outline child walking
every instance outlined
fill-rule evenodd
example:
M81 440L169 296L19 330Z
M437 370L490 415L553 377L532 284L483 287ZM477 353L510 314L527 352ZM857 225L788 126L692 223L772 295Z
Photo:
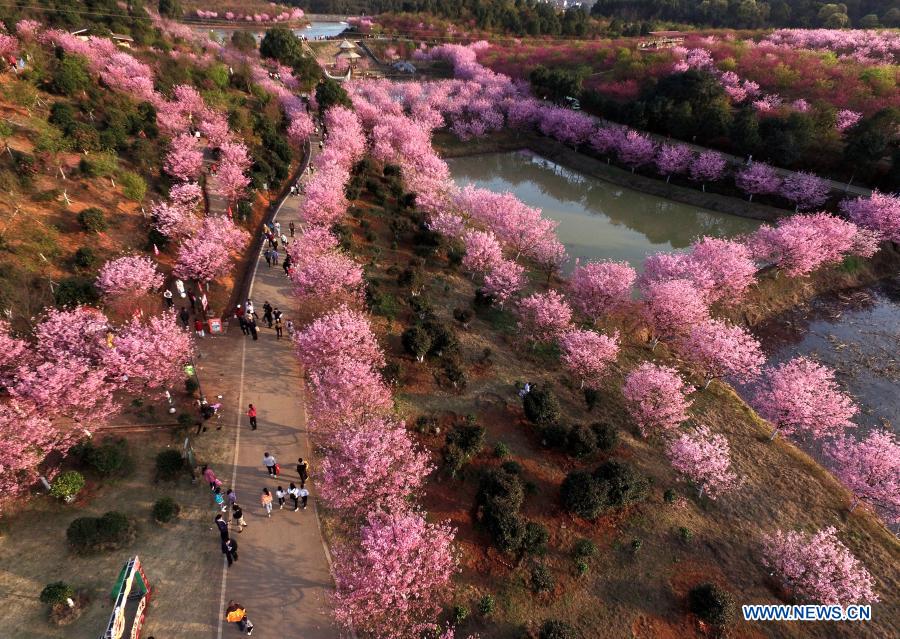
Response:
M285 492L281 486L278 486L276 490L275 495L277 497L280 510L283 509L285 501Z
M294 508L294 512L299 511L299 503L300 491L295 484L296 483L291 482L289 486L288 494L291 498L293 502Z
M248 526L244 519L243 514L242 508L236 503L232 505L232 520L234 524L238 527L238 533L242 532L243 527Z
M271 517L272 507L272 496L268 488L263 488L261 498L261 503L266 513L269 518Z

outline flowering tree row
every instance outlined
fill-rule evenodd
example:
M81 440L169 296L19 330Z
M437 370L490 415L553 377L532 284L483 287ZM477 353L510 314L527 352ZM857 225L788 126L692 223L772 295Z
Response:
M230 11L220 12L210 10L196 9L194 13L197 19L206 20L214 20L237 21L258 23L283 22L296 21L302 19L305 14L300 8L295 8L290 11L283 11L277 14L260 13L248 14Z
M315 171L306 188L307 200L300 211L306 229L289 248L294 264L292 276L296 292L306 305L330 308L296 334L295 345L307 379L309 425L324 456L319 484L322 498L332 507L363 519L358 542L335 549L333 571L336 580L335 615L340 624L375 637L394 639L415 636L436 628L434 621L458 564L451 545L456 532L446 524L429 523L414 500L432 467L427 453L414 444L403 422L394 414L392 394L379 371L386 361L366 315L361 311L363 287L362 268L338 247L338 241L328 228L346 214L345 188L352 167L364 154L366 142L358 117L345 107L333 107L323 117L328 136L326 147L314 160Z

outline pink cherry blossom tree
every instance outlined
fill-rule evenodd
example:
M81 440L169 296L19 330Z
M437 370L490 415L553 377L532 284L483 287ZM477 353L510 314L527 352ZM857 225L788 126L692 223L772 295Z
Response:
M683 475L698 487L700 499L705 492L709 498L713 500L720 496L737 488L740 482L731 465L730 448L727 440L724 436L712 433L707 426L701 425L692 431L682 434L670 441L666 449L667 456L674 469Z
M632 289L637 277L635 269L626 262L601 261L589 263L576 267L569 280L570 290L573 304L577 310L596 323L601 317L622 309L630 302Z
M310 116L306 112L298 111L291 114L290 121L287 132L288 138L293 144L299 147L303 146L312 134L314 130L314 124Z
M761 195L777 193L782 183L781 178L772 167L764 163L758 162L754 163L738 172L735 176L735 185L749 195L748 200L752 201L754 195Z
M691 163L689 171L690 177L693 181L701 183L702 190L705 192L705 183L710 182L717 181L725 175L727 164L725 157L720 153L713 151L704 151L697 156Z
M158 271L154 262L148 257L133 255L127 255L107 262L101 267L97 280L97 287L104 295L111 298L127 296L139 296L161 287L163 283L163 277Z
M870 197L861 197L851 200L844 200L841 204L841 208L850 218L853 222L863 227L879 232L887 239L895 243L900 243L900 196L893 194L887 194L874 190Z
M647 437L654 433L667 433L675 430L682 423L687 420L690 403L687 397L691 391L677 371L672 368L645 362L627 376L622 389L629 413L638 426L642 436Z
M545 293L536 293L521 300L518 305L519 321L519 327L528 339L538 342L552 341L570 328L572 316L572 311L568 304L560 294L553 289Z
M887 430L877 430L867 434L863 439L859 440L846 436L837 437L825 449L826 454L832 461L835 475L855 496L850 508L851 513L862 499L875 508L888 524L893 525L900 523L900 443L895 435Z
M436 616L440 613L442 596L448 592L451 578L457 570L457 561L451 548L456 531L446 524L428 524L422 515L414 511L403 511L393 513L371 512L360 532L359 547L345 546L336 550L333 569L336 585L334 613L339 624L362 633L387 639L408 639L434 628Z
M195 139L189 134L179 134L171 140L164 164L164 170L174 178L184 181L194 180L200 175L203 164L203 154L197 147Z
M615 362L619 348L619 336L618 331L610 337L588 330L573 330L563 334L559 341L562 353L562 362L573 375L580 379L581 388L598 389L602 379L609 366Z
M157 202L150 208L154 226L161 234L171 238L190 235L200 227L200 219L184 206L174 202Z
M197 233L184 241L179 248L174 271L175 275L183 279L190 279L205 284L226 274L237 255L246 245L249 240L248 233L225 217L211 217L205 219Z
M193 345L188 332L179 326L175 314L171 312L165 312L159 315L150 316L146 321L134 318L118 330L105 359L108 368L120 379L124 377L123 384L134 392L146 393L147 389L161 389L172 388L185 378L183 367L192 357Z
M691 245L689 257L690 272L694 274L701 273L711 281L711 286L705 289L706 298L711 302L719 301L728 304L734 304L741 300L746 291L754 282L757 269L750 248L742 242L710 237L702 237Z
M189 212L193 212L203 200L203 193L199 184L195 182L185 182L173 185L169 192L169 198L172 205L180 207Z
M503 259L501 246L494 234L489 232L474 230L465 231L463 238L466 253L462 261L463 267L474 275L489 271Z
M409 497L418 491L433 467L429 462L429 455L414 444L402 423L386 417L375 417L338 429L328 441L328 453L322 461L318 486L322 497L332 508L346 509L363 514L372 510L404 511L408 506Z
M652 332L652 346L655 347L661 337L676 337L685 333L693 326L707 320L709 316L709 310L703 292L687 279L673 279L660 281L651 281L640 286L643 301L641 312Z
M619 160L631 168L633 174L636 169L653 161L656 150L655 145L650 138L633 130L628 130L619 142L617 151Z
M363 270L353 259L338 250L320 254L316 259L301 261L290 273L296 294L303 299L317 298L321 301L330 301L336 303L358 303L362 300L364 285Z
M810 173L802 172L795 172L785 178L781 187L780 194L789 201L795 204L795 211L817 208L826 202L830 190L827 182Z
M800 600L827 605L846 605L878 602L878 597L874 590L875 582L867 570L838 538L835 527L827 527L814 533L805 533L794 531L785 532L780 530L763 538L762 549L762 561Z
M525 268L514 261L503 259L492 265L491 269L485 274L482 288L489 295L494 297L501 308L511 296L519 292L526 284Z
M335 431L350 421L368 417L384 415L393 408L393 399L381 376L369 365L346 358L341 358L328 367L320 370L307 371L311 400L308 406L311 430L328 442Z
M660 146L656 154L655 163L658 172L666 177L667 184L673 175L684 173L688 168L691 163L693 153L689 147L680 144L672 145L665 144Z
M816 437L838 435L853 425L851 420L858 410L853 400L840 389L834 379L833 370L804 357L797 357L789 361L765 370L752 401L759 415L774 425L773 440L780 431L790 436L806 435Z
M710 319L692 327L687 337L679 341L678 348L685 356L702 370L707 388L713 379L727 377L746 383L755 379L759 374L765 359L759 342L742 327L730 325L723 321L715 319Z
M385 364L384 356L369 323L365 315L346 306L341 306L316 319L295 335L295 345L300 361L307 370L322 370L340 358L349 358L375 368L382 368Z

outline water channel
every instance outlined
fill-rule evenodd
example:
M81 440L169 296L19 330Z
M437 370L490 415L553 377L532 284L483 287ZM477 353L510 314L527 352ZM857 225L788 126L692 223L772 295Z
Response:
M345 22L323 22L313 21L306 28L292 29L295 35L304 37L309 40L314 40L320 38L334 37L340 35L349 25ZM230 38L231 34L238 29L252 33L259 41L265 33L265 29L261 29L255 26L251 23L245 26L239 23L233 28L213 28L209 29L196 27L204 32L212 33L219 40Z
M570 255L569 269L574 267L574 258L625 260L640 270L647 255L660 251L682 250L700 236L732 237L751 232L760 225L758 221L708 210L643 193L568 169L530 152L520 151L463 157L447 160L454 179L460 185L471 184L497 192L510 191L528 205L542 209L544 215L559 222L557 233Z
M700 235L732 237L751 232L760 224L754 220L719 213L645 194L573 171L526 151L472 156L447 160L456 183L463 185L471 184L497 192L510 191L528 205L541 208L545 215L559 222L558 235L572 258L626 260L640 270L646 256L653 252L682 250ZM833 368L841 385L856 398L861 410L855 421L865 430L877 427L899 428L900 424L900 278L860 290L822 297L754 328L772 364L800 355L810 356Z

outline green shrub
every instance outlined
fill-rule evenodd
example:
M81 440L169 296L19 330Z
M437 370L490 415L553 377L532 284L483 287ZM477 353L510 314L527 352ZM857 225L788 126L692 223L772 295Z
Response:
M39 598L41 602L49 605L64 604L67 598L71 598L75 596L75 590L68 584L62 581L57 581L49 584L44 587L41 592Z
M683 526L678 528L678 533L679 537L683 542L688 543L693 539L693 532L688 528Z
M480 452L484 445L485 435L485 429L477 424L457 424L447 433L444 454L445 462L452 474L456 474L469 460Z
M600 398L600 393L596 389L586 388L582 390L583 392L587 410L592 411L598 403Z
M628 464L612 461L608 461L598 467L594 473L594 477L600 484L604 493L608 506L612 508L619 508L645 499L649 490L649 481L640 475Z
M154 503L152 511L154 519L158 522L163 523L167 523L177 518L180 513L181 507L171 497L164 497L159 499Z
M525 523L518 513L524 501L524 487L520 477L500 469L490 469L481 478L476 498L479 520L484 529L490 534L495 544L503 551L514 551L520 549L525 533Z
M120 179L125 197L137 202L143 201L147 188L146 183L142 177L132 172L125 171L121 174Z
M111 511L98 518L92 517L83 517L73 520L67 530L67 538L74 551L82 553L118 549L133 538L134 529L129 519L121 512Z
M576 572L578 576L583 576L589 572L590 567L588 563L584 560L580 560L576 562Z
M466 606L462 605L455 605L453 609L452 616L454 625L458 625L464 622L468 618L469 614L469 610Z
M169 481L177 479L185 469L184 460L179 451L170 449L162 451L156 456L156 471L157 479Z
M522 543L522 549L526 554L533 555L542 555L546 553L549 536L548 530L541 524L534 522L526 522Z
M569 426L558 422L552 422L540 429L543 444L554 449L560 449L566 447L571 430Z
M434 320L430 320L423 323L422 327L431 335L432 343L428 354L438 357L446 357L458 353L459 344L454 331L440 321Z
M88 304L93 304L99 300L99 295L92 278L87 278L74 276L63 279L57 286L55 293L55 299L56 305L61 307Z
M177 422L180 428L189 428L195 424L196 420L194 416L188 413L180 413L177 418Z
M568 454L577 458L584 458L592 456L597 452L598 446L597 437L593 429L585 425L577 425L570 430L566 445Z
M50 84L50 89L55 93L68 96L72 96L77 92L88 88L92 82L87 69L87 62L82 56L66 54L58 63L53 73Z
M605 422L599 422L591 425L591 429L595 436L597 448L602 451L608 452L614 449L618 443L618 431L612 425Z
M51 105L50 113L47 119L47 122L55 126L67 135L71 134L77 123L77 114L75 108L67 102L56 102Z
M245 52L255 51L257 47L257 43L255 38L251 32L238 29L234 31L231 37L231 44L240 51Z
M733 595L729 592L712 583L704 583L693 588L689 591L688 598L689 609L701 619L709 623L719 626L727 625L733 620L736 608Z
M57 476L51 485L50 494L56 498L65 499L70 499L77 495L85 485L85 481L83 475L76 471L66 471Z
M566 511L576 514L587 519L594 519L603 511L606 506L604 495L591 473L582 469L568 474L561 486L561 496L563 507Z
M523 402L523 406L526 417L533 423L539 426L546 426L555 423L559 420L561 410L558 400L552 392L548 389L532 387L531 391L525 395Z
M643 540L639 538L633 538L630 544L630 549L633 554L637 554L641 548L643 544Z
M547 620L542 625L539 632L539 639L577 639L577 634L573 627L565 622L558 620Z
M81 463L103 476L110 476L118 474L124 474L131 469L131 460L128 453L127 442L123 439L108 439L97 445L88 440L77 445L71 452L79 459Z
M509 456L511 452L508 446L503 442L496 442L494 449L494 455L498 458L503 459Z
M493 596L489 594L486 594L481 597L479 601L478 608L479 613L483 616L488 616L492 614L495 608L495 600Z
M79 212L77 218L79 223L85 231L93 233L98 233L103 231L107 228L107 224L104 213L101 209L94 207L89 207Z
M576 541L572 549L573 556L577 559L584 559L596 557L598 551L597 547L592 540L582 538Z
M74 262L77 267L87 269L93 267L97 262L97 256L93 249L89 247L81 247L74 253Z
M542 564L537 564L531 571L531 588L534 593L548 592L554 589L555 583L555 579L547 567Z
M406 330L402 335L401 340L406 352L412 355L420 362L424 359L432 345L432 337L427 331L418 326L413 326Z
M665 490L663 497L664 497L664 501L668 504L674 504L677 500L677 492L673 489L670 488Z
M197 380L193 377L186 378L184 383L186 392L190 395L193 395L199 388L199 384Z

